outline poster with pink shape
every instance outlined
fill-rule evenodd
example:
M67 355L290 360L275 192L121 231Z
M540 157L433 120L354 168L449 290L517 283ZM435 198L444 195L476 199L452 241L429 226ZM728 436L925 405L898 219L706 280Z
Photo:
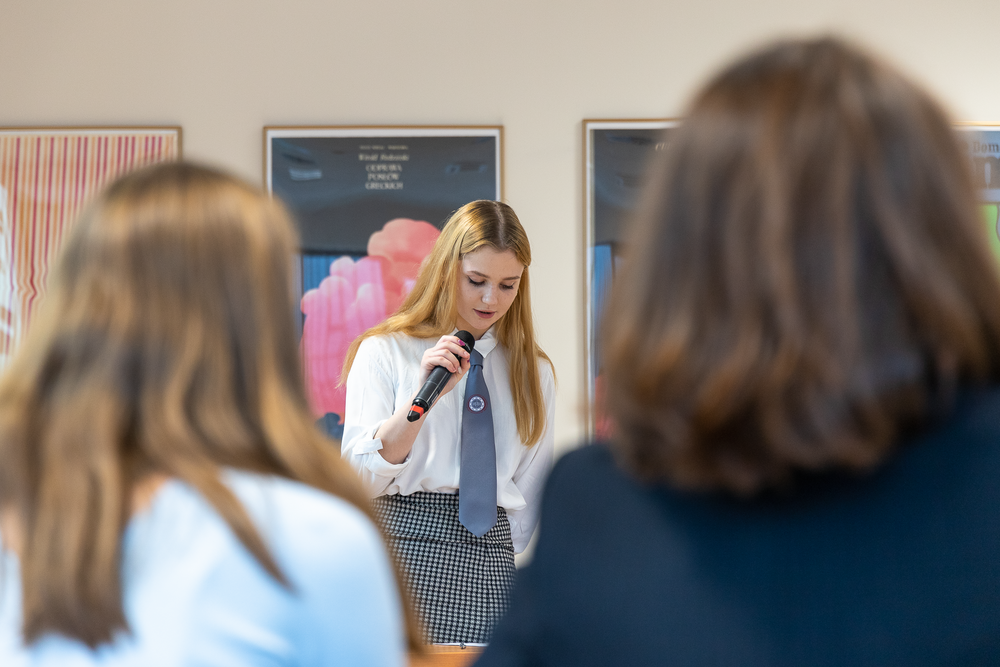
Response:
M317 288L308 290L302 297L301 308L305 317L301 344L307 388L311 406L318 418L330 412L338 417L338 423L342 425L346 396L344 387L340 385L340 376L349 346L360 334L379 323L400 306L414 283L422 261L430 251L441 231L427 222L408 219L395 219L386 223L382 230L372 234L368 246L368 256L355 260L349 256L340 257L330 264L329 276L323 279Z
M397 310L415 283L420 267L453 211L476 199L500 199L502 128L497 126L405 127L330 127L265 127L265 177L268 190L283 200L292 212L300 235L300 304L301 353L310 404L320 426L334 439L342 436L346 396L340 377L347 350L356 338Z

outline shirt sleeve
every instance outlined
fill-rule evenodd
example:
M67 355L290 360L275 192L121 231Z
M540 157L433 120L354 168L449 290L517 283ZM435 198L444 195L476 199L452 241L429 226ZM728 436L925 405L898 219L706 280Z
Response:
M515 553L522 553L527 546L538 522L538 510L545 480L552 466L554 447L555 386L551 365L546 360L540 360L539 365L545 411L545 428L541 439L532 447L526 448L521 461L512 479L525 501L525 508L518 510L509 510L508 514Z
M368 338L360 345L346 383L345 425L341 447L342 456L359 474L371 497L382 495L398 474L406 468L410 458L399 464L388 463L380 454L383 444L375 435L379 428L395 411L396 383L383 365L386 360L377 358L388 356L378 350L376 339Z

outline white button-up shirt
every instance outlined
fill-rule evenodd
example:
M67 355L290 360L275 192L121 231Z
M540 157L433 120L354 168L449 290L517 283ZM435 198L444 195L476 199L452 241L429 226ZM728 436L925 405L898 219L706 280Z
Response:
M389 463L381 455L382 442L374 436L381 425L400 407L409 404L424 380L420 363L424 352L435 345L438 339L419 339L400 334L367 338L360 346L348 376L342 455L360 474L372 497L419 492L455 493L459 489L461 428L467 375L447 394L440 398L426 415L408 458L400 464ZM526 447L519 437L512 399L507 359L490 329L474 345L484 358L483 371L491 399L497 460L497 505L507 510L515 552L520 553L527 545L535 526L542 487L553 458L554 377L549 363L540 359L539 369L545 406L546 427L542 439L532 447Z

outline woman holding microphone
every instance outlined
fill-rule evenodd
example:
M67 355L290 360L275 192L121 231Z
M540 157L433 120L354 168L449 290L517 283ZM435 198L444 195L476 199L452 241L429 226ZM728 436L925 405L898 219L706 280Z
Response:
M550 360L535 342L530 303L528 267L532 258L526 234L512 208L500 202L481 200L464 205L448 221L400 310L353 342L343 369L348 393L342 455L359 471L373 498L376 511L431 643L486 643L496 620L505 612L514 573L514 554L524 550L535 527L540 489L552 461L553 440L554 376ZM417 393L437 366L452 373L429 411L412 410Z

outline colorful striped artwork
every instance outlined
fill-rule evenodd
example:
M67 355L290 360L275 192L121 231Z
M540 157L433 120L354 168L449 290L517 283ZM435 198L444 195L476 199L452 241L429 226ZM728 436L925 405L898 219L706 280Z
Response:
M181 128L52 128L0 129L0 299L0 370L4 367L19 340L23 337L44 294L49 267L77 216L90 198L106 184L127 171L155 162L179 159L181 147Z

